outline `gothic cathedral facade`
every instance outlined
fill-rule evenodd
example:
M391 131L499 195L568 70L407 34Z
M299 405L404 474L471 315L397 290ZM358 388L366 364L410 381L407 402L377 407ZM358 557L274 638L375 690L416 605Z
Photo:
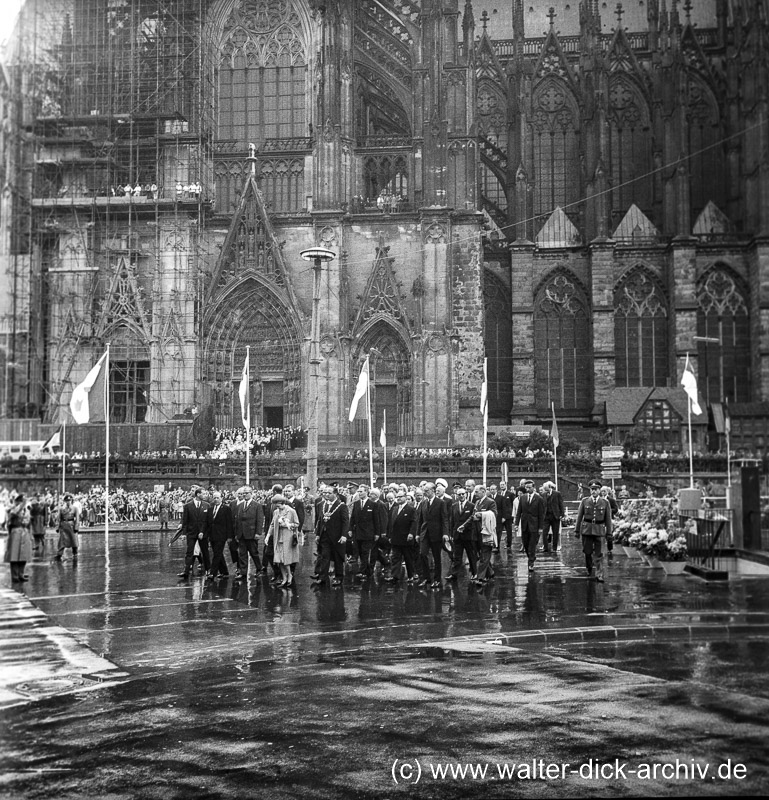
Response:
M2 301L3 414L63 420L71 393L110 342L111 418L116 423L165 422L193 407L210 407L220 428L240 425L238 389L247 350L251 360L251 418L256 426L304 426L316 401L322 445L364 443L365 422L347 419L361 364L369 356L376 431L386 417L389 443L443 445L477 442L482 424L479 402L486 358L490 419L498 425L542 423L552 414L577 430L605 422L605 406L625 390L676 386L688 355L707 403L769 400L769 17L765 0L650 1L613 11L597 0L546 3L426 0L27 0L4 61L0 263L9 291ZM320 278L318 398L309 397L313 269L299 254L316 245L334 252Z

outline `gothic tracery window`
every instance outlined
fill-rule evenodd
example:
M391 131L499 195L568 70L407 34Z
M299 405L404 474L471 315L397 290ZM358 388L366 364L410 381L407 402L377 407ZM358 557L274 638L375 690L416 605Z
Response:
M537 408L542 414L550 409L551 401L558 410L584 411L589 409L591 398L590 376L593 368L590 341L590 327L586 295L570 274L560 271L547 280L536 294L534 326L535 390Z
M721 137L719 129L720 114L713 94L700 78L690 73L687 79L687 94L688 150L691 155L689 162L692 212L694 218L700 213L708 202L712 200L717 206L722 207L724 202L725 171L723 147L718 144Z
M750 400L750 336L747 292L735 274L727 267L717 265L702 276L697 285L697 336L717 339L719 343L703 341L698 341L698 375L700 391L708 403L730 401L744 402Z
M667 381L668 368L667 303L661 285L644 268L636 268L628 272L616 286L614 296L615 364L616 385L620 387L643 386L665 386Z
M235 139L245 147L249 141L260 143L268 139L285 139L307 136L307 59L298 16L290 0L249 0L236 9L230 19L221 50L219 77L219 139Z
M628 77L618 74L610 82L609 97L609 173L612 187L611 198L612 229L620 222L631 205L635 204L647 213L653 203L651 174L652 160L649 115L648 108L639 91Z
M530 135L532 153L531 162L534 167L534 214L547 218L558 207L566 207L580 198L579 145L578 141L579 113L574 99L563 80L549 78L540 84L533 96Z

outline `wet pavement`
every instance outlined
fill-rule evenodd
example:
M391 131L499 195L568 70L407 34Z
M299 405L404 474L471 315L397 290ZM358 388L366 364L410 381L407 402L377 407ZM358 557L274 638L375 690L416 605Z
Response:
M604 585L586 579L578 541L566 538L561 553L541 556L531 577L521 554L503 551L495 560L496 580L479 591L464 578L437 591L388 584L379 577L364 583L346 578L343 588L311 588L312 546L305 544L294 590L279 590L260 577L244 583L176 579L183 562L183 543L168 546L168 533L112 529L108 547L101 531L82 534L79 561L32 561L24 593L72 643L127 674L122 684L68 686L4 710L2 794L9 797L197 797L242 795L308 797L367 796L584 796L765 793L769 788L769 760L765 746L769 705L769 577L746 577L714 584L692 576L669 576L618 553L612 557ZM745 778L649 779L620 775L610 780L569 774L559 778L442 779L428 772L445 763L488 763L489 767L534 758L582 765L592 758L664 763L677 759L714 766L730 759L745 765ZM390 769L396 758L428 771L417 783ZM13 660L0 676L9 692L24 678L10 669L25 643L16 641ZM30 638L30 663L51 658ZM7 570L1 571L0 592L9 588Z

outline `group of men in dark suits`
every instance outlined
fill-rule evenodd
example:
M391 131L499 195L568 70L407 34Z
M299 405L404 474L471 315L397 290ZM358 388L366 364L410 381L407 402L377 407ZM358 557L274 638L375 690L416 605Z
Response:
M399 581L405 568L407 582L433 588L442 587L442 552L448 552L452 558L446 580L456 580L466 558L469 564L471 580L482 585L492 578L491 556L506 535L508 548L512 547L513 530L520 528L524 550L533 571L539 537L544 534L545 550L558 549L560 520L564 513L563 500L553 484L546 484L545 498L536 492L533 481L523 481L516 496L503 483L488 490L469 478L463 486L455 484L453 497L447 493L447 482L441 478L420 486L422 496L413 501L404 485L391 485L382 496L379 490L360 485L348 505L331 486L321 487L321 496L316 503L316 540L318 554L313 582L340 586L344 573L346 553L358 580L365 581L372 577L377 563L382 563L386 582ZM334 563L334 581L330 581L329 568ZM484 512L489 515L484 528Z
M315 505L315 530L317 553L313 583L340 586L344 575L347 554L360 581L371 578L377 565L381 563L386 582L400 581L404 567L407 582L438 589L443 585L442 552L450 554L450 564L446 580L456 580L467 559L471 580L481 585L493 578L492 555L505 540L511 550L514 530L521 532L522 552L526 553L529 571L534 569L540 536L546 551L559 549L560 521L564 514L563 498L551 482L545 483L543 496L538 493L532 480L522 481L516 493L509 490L504 482L490 487L477 486L472 478L454 486L454 496L447 494L448 483L442 478L424 483L420 487L421 497L413 498L404 485L386 487L384 493L360 484L349 504L334 486L321 486ZM196 543L208 578L216 579L230 576L224 553L228 543L237 581L247 578L250 561L254 575L265 573L272 562L272 543L265 544L260 557L259 542L269 528L274 509L270 497L264 504L255 500L250 485L238 489L234 502L224 502L221 492L214 491L208 503L204 489L196 488L184 509L179 534L186 537L185 569L178 576L187 579L193 570ZM272 487L272 498L280 494L296 510L301 530L304 522L304 505L296 496L292 486ZM214 556L209 560L209 544ZM333 563L333 581L329 572Z
M275 511L271 499L279 495L296 511L301 530L305 514L303 502L295 495L294 487L275 485L270 498L263 504L254 499L252 487L244 486L237 490L234 501L224 502L222 493L218 491L211 492L211 502L207 501L205 489L194 487L190 500L185 504L179 529L171 544L180 536L186 537L185 563L183 571L179 573L179 578L188 579L193 570L197 544L206 578L217 579L229 577L229 571L224 555L225 547L228 543L236 580L244 580L248 577L249 561L253 564L252 574L256 576L266 573L272 562L272 543L265 545L260 560L259 541L265 537ZM278 579L279 569L273 565L273 577Z

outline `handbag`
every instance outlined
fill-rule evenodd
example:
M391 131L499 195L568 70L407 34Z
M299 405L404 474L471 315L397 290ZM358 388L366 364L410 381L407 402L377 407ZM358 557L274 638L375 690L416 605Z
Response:
M292 535L292 546L295 547L298 545L298 535L295 531Z

